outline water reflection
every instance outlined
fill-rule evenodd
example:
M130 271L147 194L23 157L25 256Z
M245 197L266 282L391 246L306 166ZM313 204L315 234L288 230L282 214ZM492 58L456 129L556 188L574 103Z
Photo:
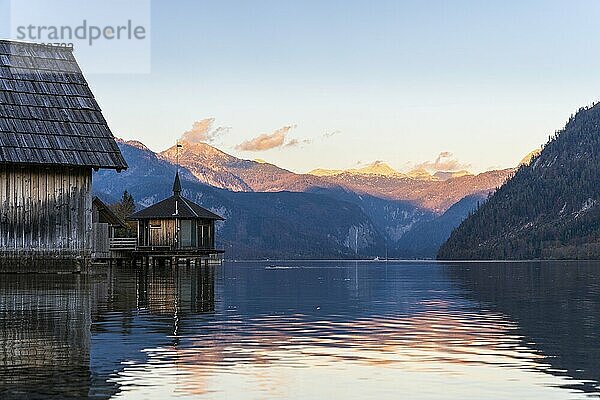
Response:
M120 392L122 385L111 378L129 363L146 361L145 348L155 345L176 344L180 321L190 315L214 311L214 268L173 268L169 267L132 271L111 269L99 276L57 275L1 275L0 286L0 398L84 398L89 396L107 398Z
M111 269L98 276L25 276L3 275L0 284L0 398L56 397L215 398L398 398L399 393L410 398L520 398L575 398L598 393L598 319L600 272L591 265L573 265L390 263L281 263L274 267L254 262L214 268L166 267L137 270Z
M563 387L576 389L591 393L600 393L600 349L598 345L600 337L600 265L596 262L560 262L546 263L530 262L532 263L472 264L452 264L447 267L451 277L461 286L466 289L469 297L479 302L481 308L492 310L513 320L517 328L516 332L523 337L522 345L534 348L543 356L544 364L540 364L538 368L553 375L569 377Z
M89 387L89 365L90 343L91 308L90 298L87 294L87 286L80 276L70 275L0 275L0 398L37 398L48 396L81 398L87 395Z
M92 334L92 351L90 359L93 381L89 393L96 397L109 397L119 392L128 384L127 379L116 379L127 375L126 371L134 366L147 364L152 357L152 349L172 349L179 345L181 335L180 331L185 325L187 320L198 314L214 312L215 303L214 293L215 287L214 267L154 267L131 271L112 269L108 271L107 280L94 284L105 291L101 297L105 299L97 308L97 315L91 328ZM139 379L135 384L140 385Z

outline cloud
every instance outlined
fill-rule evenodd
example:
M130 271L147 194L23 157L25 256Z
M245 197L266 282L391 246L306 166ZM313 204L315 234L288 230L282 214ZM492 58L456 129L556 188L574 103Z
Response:
M194 122L191 130L187 131L182 135L181 140L191 143L213 142L216 138L228 132L232 128L226 127L219 127L213 128L215 120L215 118L207 118L202 120Z
M461 162L454 157L453 153L446 151L439 154L435 160L431 161L426 161L422 163L417 165L417 167L426 169L432 171L456 171L470 168L471 164Z
M235 147L237 150L248 151L264 151L276 148L285 147L292 147L304 144L310 143L309 139L303 140L295 139L287 140L287 134L297 126L295 125L288 125L276 130L270 134L262 134L252 139L243 142Z
M305 145L307 145L311 143L311 140L309 139L300 140L298 139L291 139L283 146L286 147L295 147Z
M338 130L333 130L335 131L330 131L326 132L323 134L323 138L329 138L339 134L342 131Z

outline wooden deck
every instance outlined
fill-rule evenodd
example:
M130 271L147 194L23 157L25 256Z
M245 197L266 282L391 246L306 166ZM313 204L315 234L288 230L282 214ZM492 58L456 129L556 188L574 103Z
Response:
M184 257L201 257L220 254L224 254L224 250L205 248L173 249L168 246L137 246L132 252L133 256L155 255L163 255L169 257L173 256Z
M212 264L220 264L221 260L218 256L224 253L224 250L214 249L173 249L167 246L150 246L146 247L138 246L132 253L132 259L135 264L139 263L142 265L152 265L157 264L162 265L166 263L170 265L177 265L183 262L187 265L202 265L203 262L205 265Z
M101 263L115 264L146 265L164 264L177 265L181 263L198 265L207 264L220 264L221 260L220 255L224 253L224 250L211 248L192 248L174 249L169 246L137 246L137 238L110 238L108 251L98 255L94 258L94 262Z

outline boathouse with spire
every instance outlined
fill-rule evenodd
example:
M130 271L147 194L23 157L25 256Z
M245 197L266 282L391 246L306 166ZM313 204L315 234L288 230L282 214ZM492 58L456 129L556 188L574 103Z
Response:
M174 179L172 196L133 214L130 218L137 221L137 244L134 256L139 258L144 256L170 258L199 258L213 256L224 252L216 248L215 233L215 222L224 220L222 217L198 205L183 196L180 178L178 171Z

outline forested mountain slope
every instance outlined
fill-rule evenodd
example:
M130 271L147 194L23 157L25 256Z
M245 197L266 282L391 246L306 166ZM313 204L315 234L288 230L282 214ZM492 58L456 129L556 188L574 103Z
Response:
M505 184L486 202L457 228L438 252L439 259L520 259L559 258L596 259L600 257L600 104L581 109L570 118L564 129L556 133L542 150L541 154L533 159L529 165L522 165L512 179Z

